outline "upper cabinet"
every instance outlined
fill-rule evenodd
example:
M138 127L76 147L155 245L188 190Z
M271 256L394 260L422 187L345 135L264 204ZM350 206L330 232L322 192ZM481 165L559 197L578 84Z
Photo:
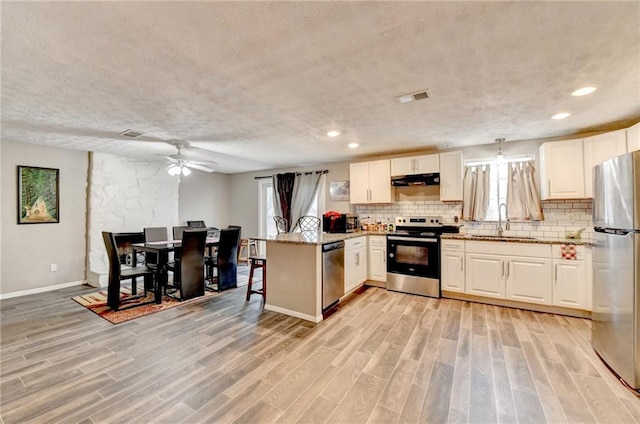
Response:
M584 165L585 197L589 198L593 197L593 168L604 161L623 154L627 153L626 129L601 134L583 139L584 159Z
M390 160L379 160L377 161L353 163L349 164L350 172L350 203L355 204L378 203L393 203L393 190L390 181Z
M632 152L640 149L640 123L638 123L631 127L626 129L627 149L628 152Z
M584 172L583 143L582 138L573 140L543 143L540 147L540 180L541 196L542 200L555 199L562 199L585 198Z
M451 151L453 152L440 153L439 157L440 169L440 201L463 201L463 157L461 151Z
M435 173L440 172L440 162L438 154L428 155L391 159L391 176L399 176L419 174Z

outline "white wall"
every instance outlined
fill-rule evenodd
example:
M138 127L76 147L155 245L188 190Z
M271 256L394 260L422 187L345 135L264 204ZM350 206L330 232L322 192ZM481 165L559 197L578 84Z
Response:
M325 164L294 168L285 168L272 170L229 175L231 192L230 217L234 224L243 226L242 234L247 236L258 235L259 212L258 197L258 182L254 177L261 176L268 176L279 173L312 171L325 169L330 171L326 176L326 182L324 192L325 211L334 210L346 213L352 210L349 201L331 202L329 191L330 181L342 181L349 180L349 169L348 162L341 162L337 163Z
M34 290L56 285L85 280L85 260L86 196L88 157L87 152L55 148L35 144L14 142L3 140L0 145L1 155L1 186L2 190L1 255L2 260L0 294L6 295L15 292ZM17 165L25 165L60 169L60 223L17 225ZM58 272L50 272L49 268L50 264L57 264Z
M87 280L93 285L105 286L108 278L108 262L101 231L120 232L139 232L145 227L167 227L170 232L171 227L178 224L178 194L179 186L178 179L167 174L165 164L153 162L133 162L123 157L102 153L93 153L90 174L89 218L88 235L89 247Z
M211 173L207 173L199 171L194 171L188 176L183 178L180 184L179 197L179 221L177 225L186 225L187 220L204 220L208 227L226 228L229 224L234 224L229 217L229 209L231 195L230 182L230 176L225 174Z

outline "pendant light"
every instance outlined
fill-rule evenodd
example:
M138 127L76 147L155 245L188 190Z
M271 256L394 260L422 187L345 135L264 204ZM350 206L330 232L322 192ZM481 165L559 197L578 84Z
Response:
M501 144L506 140L503 138L499 138L495 139L495 142L498 143L498 152L495 157L499 165L503 164L505 160L505 158L501 148Z

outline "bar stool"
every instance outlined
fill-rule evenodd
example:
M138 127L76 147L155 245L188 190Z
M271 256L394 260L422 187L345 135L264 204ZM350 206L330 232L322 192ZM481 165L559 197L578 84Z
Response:
M237 262L243 262L248 263L251 256L259 256L258 246L257 245L257 241L255 240L245 238L241 238L238 248L238 257Z
M251 294L258 294L262 295L264 301L266 302L266 276L267 260L265 256L252 255L249 258L251 265L247 288L246 301L249 301ZM255 269L262 269L262 290L256 290L252 289L253 277Z

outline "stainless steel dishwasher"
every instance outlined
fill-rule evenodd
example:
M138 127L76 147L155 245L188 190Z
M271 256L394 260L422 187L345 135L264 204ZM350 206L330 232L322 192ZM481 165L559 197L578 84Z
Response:
M338 302L340 298L344 293L344 241L322 244L322 251L323 262L322 275L322 310L325 311L330 308Z

